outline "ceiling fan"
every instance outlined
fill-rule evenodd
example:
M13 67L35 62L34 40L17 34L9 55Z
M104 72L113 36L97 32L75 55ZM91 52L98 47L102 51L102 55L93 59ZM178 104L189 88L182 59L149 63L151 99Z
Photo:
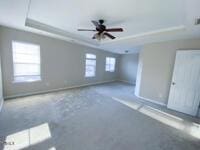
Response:
M105 28L107 27L103 24L104 22L104 20L101 20L97 21L90 21L95 25L96 29L78 29L78 31L91 31L96 32L92 38L93 39L101 40L106 38L107 37L111 39L115 39L117 37L115 37L109 33L107 32L123 32L123 29L121 28Z

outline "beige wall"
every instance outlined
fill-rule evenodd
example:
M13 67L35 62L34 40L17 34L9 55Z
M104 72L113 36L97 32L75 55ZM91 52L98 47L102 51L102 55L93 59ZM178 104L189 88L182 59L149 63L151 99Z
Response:
M119 70L119 78L120 80L128 82L128 83L135 84L136 80L137 72L138 62L139 54L137 53L133 54L125 54L121 55L120 59Z
M65 41L55 39L31 33L4 27L0 27L0 39L2 44L0 46L2 62L3 82L4 96L6 97L24 94L45 91L55 89L81 85L86 84L100 82L115 80L118 78L118 59L119 55L104 51L91 48L84 46L69 43ZM13 83L13 70L12 53L12 49L11 45L12 41L13 40L32 43L39 44L41 49L41 76L42 80L41 82L23 83ZM97 55L96 77L92 78L84 78L85 70L85 53L92 53ZM115 73L105 72L105 60L106 56L115 57L117 62L116 67Z
M139 64L137 82L136 91L136 95L143 97L147 99L153 100L159 103L166 104L167 104L170 87L173 70L173 68L175 60L175 55L177 50L200 50L200 39L191 39L187 40L181 40L165 42L146 45L140 53L139 60Z

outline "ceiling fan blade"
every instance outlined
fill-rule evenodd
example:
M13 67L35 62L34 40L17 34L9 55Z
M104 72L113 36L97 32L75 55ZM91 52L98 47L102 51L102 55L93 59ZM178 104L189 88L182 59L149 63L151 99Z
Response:
M103 34L112 39L114 39L116 38L112 35L106 32L106 33Z
M98 28L99 28L99 23L96 21L92 21L93 24Z
M104 31L111 32L123 32L123 29L121 28L109 28L111 29L107 29Z
M97 30L87 29L78 29L78 31L95 31Z

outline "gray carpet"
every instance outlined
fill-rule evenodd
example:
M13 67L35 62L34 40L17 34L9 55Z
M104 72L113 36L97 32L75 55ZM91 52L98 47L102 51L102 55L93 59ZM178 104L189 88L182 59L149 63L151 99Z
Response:
M188 125L195 124L192 131L196 133L190 134L187 127L187 133L183 128L179 128L170 124L171 122L167 124L157 119L155 115L150 115L156 110L150 110L150 108L142 102L136 103L144 105L138 105L137 109L134 109L118 101L122 100L123 96L129 100L132 98L134 88L129 85L118 83L114 83L97 86L86 87L46 94L8 100L5 103L2 111L0 115L0 140L9 142L6 144L0 144L0 149L15 149L60 150L200 150L200 127L197 119L191 119L190 117L183 115L176 118L183 117L178 121L186 121ZM156 112L163 115L161 110Z

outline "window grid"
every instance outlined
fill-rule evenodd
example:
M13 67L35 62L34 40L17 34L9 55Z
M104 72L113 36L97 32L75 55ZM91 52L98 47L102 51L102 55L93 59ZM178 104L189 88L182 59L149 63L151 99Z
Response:
M86 58L85 69L85 77L94 77L96 73L96 55L92 54L86 54Z
M106 60L105 71L110 72L114 72L115 71L115 67L116 59L112 57L106 57Z
M13 53L13 60L14 78L14 82L30 82L37 81L41 80L40 73L40 47L41 46L37 45L26 43L17 42L13 41L12 43Z

